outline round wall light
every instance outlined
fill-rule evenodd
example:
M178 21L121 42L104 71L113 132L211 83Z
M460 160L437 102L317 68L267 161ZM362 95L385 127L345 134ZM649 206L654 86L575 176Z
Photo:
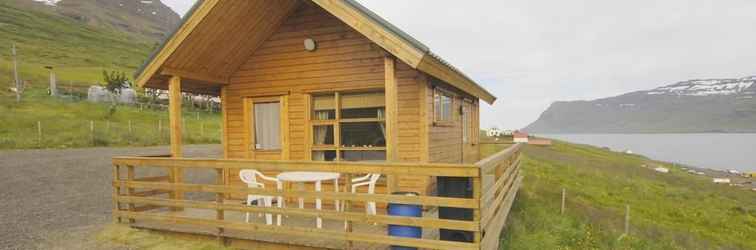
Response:
M314 52L317 48L317 44L315 40L311 38L308 38L304 40L304 46L306 51Z

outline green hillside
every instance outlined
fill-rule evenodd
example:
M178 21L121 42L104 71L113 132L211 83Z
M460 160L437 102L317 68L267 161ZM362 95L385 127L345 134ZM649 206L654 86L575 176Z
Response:
M44 66L53 66L57 75L59 88L67 89L70 85L78 94L85 94L87 87L103 81L102 70L124 72L130 76L147 57L149 53L156 45L157 39L144 33L151 34L167 28L154 21L136 16L131 11L137 7L117 9L117 3L82 0L61 2L61 6L53 8L29 1L0 1L0 124L0 149L89 147L94 146L136 146L168 144L167 112L163 110L141 110L137 107L119 106L112 115L108 104L97 104L85 102L75 102L70 98L53 98L46 96L49 72ZM218 143L220 139L220 116L216 113L197 113L191 110L186 110L186 132L184 139L186 143ZM22 103L16 103L15 94L6 90L13 85L11 46L14 42L17 46L20 78L27 83ZM128 17L127 29L120 29L111 25ZM95 127L94 134L91 129L93 120ZM103 15L113 15L110 20Z
M622 154L589 146L577 145L558 142L552 147L526 147L523 169L525 176L524 186L519 193L503 236L503 249L756 249L756 192L732 187L712 184L710 178L691 175L677 168L665 164L672 171L668 174L658 173L646 166L665 165L640 156ZM630 235L623 238L625 209L626 204L631 206ZM562 187L567 189L566 214L560 216L560 208Z
M9 85L12 81L11 68L11 44L15 43L18 49L20 76L23 80L28 80L34 89L46 84L47 71L44 66L53 66L61 82L72 81L76 84L84 84L88 85L102 80L101 71L106 70L116 70L126 72L130 75L147 57L149 53L155 45L155 41L113 30L85 24L70 18L49 12L28 8L5 1L0 1L0 83Z

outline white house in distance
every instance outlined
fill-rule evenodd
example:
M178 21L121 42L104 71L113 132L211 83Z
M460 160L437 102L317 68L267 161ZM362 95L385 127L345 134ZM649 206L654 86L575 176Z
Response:
M486 131L488 137L498 137L502 135L502 131L500 129L496 128L491 128Z
M513 133L513 142L516 143L528 143L529 141L528 136L529 136L528 134L524 132L517 131Z

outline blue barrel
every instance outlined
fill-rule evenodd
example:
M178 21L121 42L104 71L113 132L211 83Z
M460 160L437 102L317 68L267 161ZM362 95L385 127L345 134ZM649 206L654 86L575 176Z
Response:
M388 214L393 216L414 217L422 217L422 207L419 205L414 205L390 203L388 206ZM409 226L397 225L388 225L388 234L392 236L410 238L422 238L422 228ZM416 250L417 248L398 246L391 246L391 250ZM394 195L418 196L419 194L411 192L395 192Z

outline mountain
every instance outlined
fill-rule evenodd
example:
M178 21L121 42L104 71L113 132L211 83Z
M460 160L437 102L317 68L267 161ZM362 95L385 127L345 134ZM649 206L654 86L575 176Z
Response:
M181 21L180 16L159 0L12 0L15 4L40 11L46 11L58 14L72 19L81 23L102 28L113 29L139 36L143 36L154 41L159 41L173 30Z
M650 90L640 91L624 94L619 96L588 101L562 101L553 103L536 121L525 128L526 131L537 133L674 133L717 132L733 133L756 132L756 76L736 79L712 79L684 81Z
M12 81L11 67L11 43L17 46L20 74L20 78L25 81L29 81L31 87L43 86L48 74L44 66L53 66L60 82L83 86L88 86L102 80L102 70L122 71L130 75L145 61L149 54L180 22L180 16L158 0L0 0L0 84L4 85Z

